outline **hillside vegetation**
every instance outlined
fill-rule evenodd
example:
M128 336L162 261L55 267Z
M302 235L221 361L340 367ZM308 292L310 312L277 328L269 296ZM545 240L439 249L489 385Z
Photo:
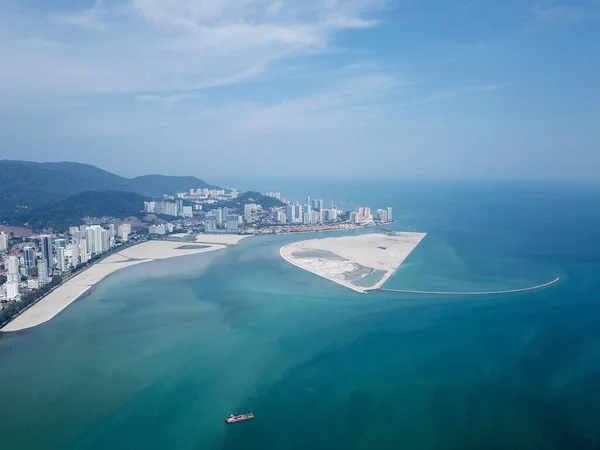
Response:
M23 161L0 160L0 219L4 219L18 212L57 202L78 193L86 191L103 191L112 190L133 192L148 197L153 197L168 193L187 191L191 188L211 188L215 187L196 177L179 177L159 175L147 175L129 179L98 168L92 165L69 162L45 163L39 163Z
M24 224L33 229L42 229L51 228L55 231L64 231L70 226L82 224L82 217L98 217L107 216L117 218L138 217L142 215L143 203L149 198L133 192L113 191L85 191L51 204L29 209L23 209L14 215L10 217L10 221Z

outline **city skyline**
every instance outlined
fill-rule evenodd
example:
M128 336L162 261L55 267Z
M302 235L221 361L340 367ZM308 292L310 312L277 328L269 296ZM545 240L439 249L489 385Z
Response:
M85 161L130 177L144 173L187 174L215 179L247 175L250 165L256 177L401 178L598 179L600 136L593 125L598 121L598 57L594 43L599 40L600 3L594 0L483 3L362 0L349 2L315 1L301 9L296 1L208 1L160 2L153 0L72 0L61 2L7 0L0 7L1 44L6 68L0 75L0 130L6 143L3 157L12 159ZM296 157L296 164L281 166L280 159Z

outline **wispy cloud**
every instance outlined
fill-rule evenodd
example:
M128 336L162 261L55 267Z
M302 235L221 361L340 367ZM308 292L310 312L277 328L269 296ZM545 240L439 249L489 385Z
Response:
M386 0L353 0L348 2L315 0L300 2L293 0L205 0L201 1L127 0L104 1L96 0L90 9L68 11L43 17L33 15L24 32L54 36L69 34L69 47L61 49L60 57L22 49L5 52L1 89L12 90L12 84L43 92L54 91L60 82L59 90L81 92L145 92L159 94L166 91L191 91L253 79L263 74L277 62L300 56L328 51L332 39L337 33L348 30L366 30L379 24L369 16L386 5ZM61 84L60 76L51 82L45 79L46 72L68 74L76 66L79 72L103 73L102 77L81 77L73 84L67 75ZM21 67L38 67L37 71L23 79ZM36 41L38 45L52 45L49 39Z
M175 105L180 102L185 100L198 97L198 95L187 94L171 95L163 95L144 94L135 96L135 100L142 102L151 103L166 107L170 107Z
M68 109L81 108L90 105L90 103L86 101L54 101L56 102L39 103L35 104L31 104L25 105L26 108L33 109L40 109L38 110L51 109L59 110Z
M45 39L37 37L30 37L25 41L29 46L46 50L52 50L61 48L64 45L54 40Z
M87 30L91 30L98 31L106 29L106 24L102 21L101 16L105 13L104 8L104 0L95 0L94 4L91 8L70 14L62 14L54 17L55 20L60 23L77 27Z
M255 104L232 105L221 111L214 111L210 114L203 114L202 120L219 116L219 121L226 124L233 134L243 139L254 136L299 131L310 132L327 129L340 129L359 126L370 123L380 117L380 109L371 107L371 102L394 95L402 84L398 77L383 75L358 77L345 80L326 91L292 99L263 105Z
M493 84L463 87L448 91L429 94L421 98L409 101L403 103L404 106L420 105L439 102L446 101L456 98L481 92L488 92L495 91L509 87L512 83L497 83Z

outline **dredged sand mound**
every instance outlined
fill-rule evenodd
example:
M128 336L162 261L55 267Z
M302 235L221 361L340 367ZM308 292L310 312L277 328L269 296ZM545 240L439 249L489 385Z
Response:
M303 269L361 293L365 293L369 290L380 288L416 247L425 236L425 233L403 232L391 234L367 234L352 236L309 240L292 243L280 248L280 254L286 261Z

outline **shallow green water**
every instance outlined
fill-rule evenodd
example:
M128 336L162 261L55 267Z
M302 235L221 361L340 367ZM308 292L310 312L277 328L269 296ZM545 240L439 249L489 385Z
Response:
M411 203L391 190L371 192L373 207L393 205L398 213L396 228L430 233L385 287L434 290L491 290L536 285L561 275L561 282L551 288L521 294L490 297L423 297L383 292L359 294L285 263L278 254L281 245L314 236L269 236L248 239L228 250L144 264L115 273L49 323L29 331L2 336L0 340L0 449L334 449L596 448L600 443L600 337L598 216L577 193L558 200L555 193L471 191L469 198L459 189L455 192L434 190ZM226 426L225 416L250 410L257 416L252 422Z

